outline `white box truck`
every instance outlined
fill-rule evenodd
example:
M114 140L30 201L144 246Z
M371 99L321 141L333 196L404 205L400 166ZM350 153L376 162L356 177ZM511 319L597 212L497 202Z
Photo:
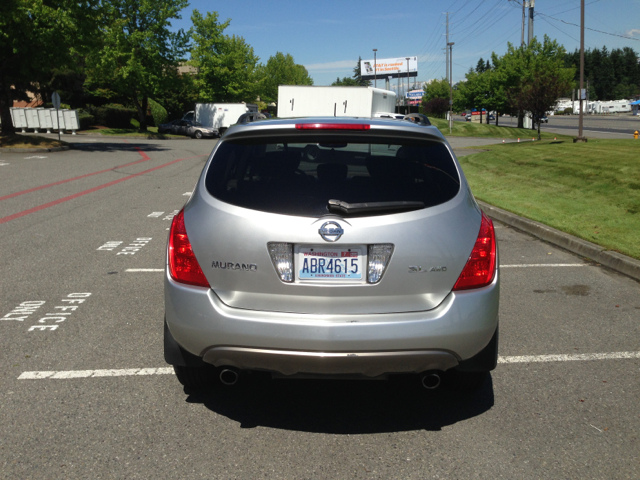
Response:
M280 85L278 89L278 96L277 117L283 118L316 116L357 117L364 117L371 118L378 112L395 112L396 102L396 92L370 87L340 86L302 86Z
M254 104L236 103L197 103L194 111L187 112L182 119L197 122L204 126L216 129L222 134L230 126L236 123L239 117L243 114L249 112L258 112L258 105Z

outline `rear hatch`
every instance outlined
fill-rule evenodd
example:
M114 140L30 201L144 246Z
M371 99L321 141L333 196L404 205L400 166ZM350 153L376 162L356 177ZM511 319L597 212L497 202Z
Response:
M195 254L214 292L226 305L244 309L326 315L408 312L434 309L449 294L470 254L482 219L457 164L443 138L432 127L408 126L396 127L397 122L370 122L368 129L296 128L294 124L267 128L246 127L235 134L229 134L220 142L204 171L193 198L185 208L185 225ZM341 121L340 125L359 125L363 122Z

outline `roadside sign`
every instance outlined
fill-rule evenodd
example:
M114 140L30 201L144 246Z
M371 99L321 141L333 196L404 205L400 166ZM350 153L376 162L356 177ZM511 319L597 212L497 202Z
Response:
M52 95L52 101L54 108L59 109L61 104L61 100L60 95L56 92L55 91Z

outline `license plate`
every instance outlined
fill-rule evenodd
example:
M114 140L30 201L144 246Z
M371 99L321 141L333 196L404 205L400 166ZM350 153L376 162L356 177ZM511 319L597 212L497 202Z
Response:
M330 247L322 246L297 246L296 251L296 264L299 280L312 280L332 282L345 281L363 281L363 270L366 264L366 247L361 245L355 246L342 246Z

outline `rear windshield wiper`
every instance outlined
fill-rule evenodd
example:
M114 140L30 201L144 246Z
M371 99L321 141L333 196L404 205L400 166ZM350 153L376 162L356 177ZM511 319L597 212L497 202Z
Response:
M350 203L344 201L333 199L328 200L328 209L332 212L338 212L346 214L371 213L376 212L399 211L407 211L421 209L425 208L425 203L418 201L402 201L380 202Z

